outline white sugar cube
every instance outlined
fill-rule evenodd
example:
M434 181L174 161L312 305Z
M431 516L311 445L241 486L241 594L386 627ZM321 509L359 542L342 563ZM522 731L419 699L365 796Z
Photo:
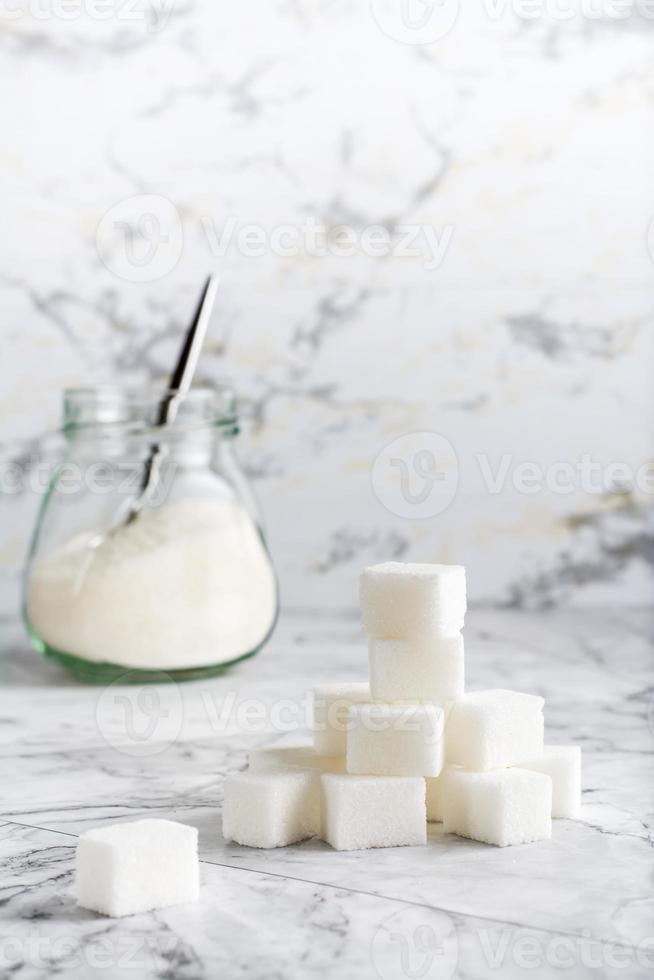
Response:
M505 846L551 838L551 818L552 784L549 776L516 768L477 773L449 767L444 772L443 798L443 831L499 846Z
M344 756L331 757L318 755L312 745L303 744L277 747L273 746L252 751L249 755L249 771L271 771L301 768L316 768L323 772L343 772L345 768Z
M322 791L324 820L323 837L336 850L352 850L409 845L425 845L426 839L425 781L421 778L324 774L322 778Z
M370 639L369 644L370 687L372 700L386 701L415 700L433 701L441 704L460 697L464 690L464 643L461 633L456 633L451 636L436 636L424 640Z
M360 596L364 627L370 637L406 639L430 636L437 633L452 634L462 629L466 608L465 570L463 566L451 565L388 562L366 568L360 578Z
M281 847L311 837L320 832L320 773L315 770L297 770L286 771L252 772L248 771L227 777L224 786L223 821L223 837L239 844L261 848Z
M460 765L469 770L482 771L516 765L525 757L542 757L544 730L542 709L544 702L542 697L499 689L465 694L451 705L446 723L446 761Z
M442 822L443 818L443 792L444 780L446 769L444 769L439 776L426 778L426 813L428 822Z
M439 776L426 778L426 798L427 822L443 822L443 803L445 788L445 777L448 770L461 767L445 766Z
M364 682L322 684L314 688L313 711L313 735L315 751L320 755L329 756L344 756L346 749L346 740L348 725L348 710L352 704L370 701L369 685Z
M143 912L197 899L199 895L199 865L197 847L197 829L165 819L144 819L87 831L79 840L76 855L75 886L78 905L111 916L122 916Z
M441 708L432 704L393 704L371 703L354 705L350 709L346 764L348 773L401 776L435 776L440 773L443 763L443 734L444 714Z
M552 818L579 818L581 803L581 750L579 746L545 746L543 756L539 758L525 758L519 764L520 768L549 775L552 781Z

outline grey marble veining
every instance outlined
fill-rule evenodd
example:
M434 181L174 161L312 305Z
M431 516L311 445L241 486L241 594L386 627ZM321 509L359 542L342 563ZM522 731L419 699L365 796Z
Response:
M429 34L403 41L402 15L419 23L430 7L417 1L299 0L262 5L154 0L115 3L98 17L90 0L58 18L57 5L15 4L0 23L1 129L11 135L11 151L0 160L0 179L7 204L0 295L3 310L2 361L9 384L0 404L0 468L22 475L22 492L0 495L0 609L15 615L24 552L41 495L28 486L36 468L50 456L64 386L106 381L150 381L167 375L177 338L207 267L219 265L225 285L198 378L206 383L229 376L239 392L243 417L242 455L263 506L285 595L292 606L355 607L352 583L360 567L390 555L466 563L475 599L518 607L647 603L652 587L651 491L610 472L616 462L636 470L651 459L652 263L651 119L652 20L638 3L440 3L431 9L456 15L450 30L431 44ZM415 432L440 433L458 455L459 490L449 509L426 520L406 521L371 478L375 458L389 445ZM292 256L269 247L253 256L238 241L239 228L301 230L309 219L334 234L344 225L357 236L381 226L395 246L385 255L314 253L302 240ZM607 487L589 493L576 479L569 494L542 485L536 494L515 489L512 473L522 464L575 466L587 452L604 473ZM152 213L171 242L172 262L130 263L128 243L148 252L139 221ZM506 454L512 461L509 477L495 493L476 465L480 454L495 468ZM396 241L406 225L418 234L416 255L401 255ZM107 252L100 246L113 220L130 231ZM396 445L421 489L414 456ZM307 527L297 528L296 513L306 514ZM220 244L232 221L237 233Z
M249 978L354 976L399 980L416 969L436 978L541 977L647 977L654 959L654 909L651 847L654 721L651 676L654 624L650 610L534 613L473 609L465 632L469 689L495 684L541 693L546 699L546 726L550 741L583 745L583 807L580 821L555 821L552 840L504 850L444 835L439 825L430 825L428 847L337 853L318 840L268 852L224 842L220 818L223 776L244 767L252 747L304 736L304 696L316 678L365 677L365 644L356 619L309 615L284 618L267 651L219 679L157 688L166 717L143 742L138 731L147 718L115 714L114 694L127 695L134 688L99 689L80 686L26 648L15 628L4 633L11 651L2 662L4 684L0 689L0 777L4 786L0 846L7 870L0 886L0 975L41 978L58 969L68 976L141 976L210 977L221 971ZM201 903L119 921L109 920L76 908L70 889L75 840L85 829L147 814L177 818L199 828L203 883ZM281 731L275 710L281 704L297 708L298 732ZM257 723L244 730L242 705L263 705Z
M647 976L648 961L641 953L642 965L629 945L606 946L587 936L580 945L572 935L558 935L485 916L455 914L415 902L383 899L350 886L337 888L295 878L202 864L203 902L197 906L182 906L116 921L77 909L69 893L75 841L69 836L8 823L0 826L0 841L11 862L1 894L12 910L3 920L2 966L20 977L43 977L59 971L72 978L144 976L207 977L222 974L259 979L347 976L360 978L411 977L415 970L436 978L484 978L495 974L519 980L539 965L538 976L549 977ZM606 961L612 958L629 966L613 971ZM415 944L415 929L422 930L422 943Z

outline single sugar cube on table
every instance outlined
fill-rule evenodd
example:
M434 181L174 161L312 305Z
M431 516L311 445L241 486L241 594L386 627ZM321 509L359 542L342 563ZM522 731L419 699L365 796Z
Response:
M266 748L254 750L249 754L249 771L271 771L301 768L316 768L323 772L341 772L345 770L344 756L324 756L318 755L312 745L303 744L277 747L273 746Z
M423 778L406 777L363 776L343 774L324 774L322 778L323 824L322 837L336 850L354 850L385 847L421 845L426 844L425 782Z
M298 770L245 772L227 777L224 786L223 819L223 837L239 844L260 848L283 847L319 834L321 827L320 808L320 772L314 769Z
M500 689L465 694L449 706L445 727L446 761L474 771L483 771L517 765L526 757L540 757L543 751L544 727L542 710L544 702L542 697Z
M551 837L552 781L547 775L516 768L503 769L486 772L474 772L448 767L444 774L442 805L444 831L475 840L499 846L505 846L541 840Z
M370 690L367 682L351 682L349 683L329 683L314 687L313 706L313 730L314 750L320 755L332 757L345 755L348 724L348 710L353 703L370 702Z
M354 705L350 708L346 763L348 773L396 776L438 776L443 764L443 735L444 713L440 707L432 704L394 704L370 703Z
M76 854L75 888L79 905L109 916L122 916L143 912L197 899L199 895L199 867L196 828L163 819L144 819L88 831L80 839Z
M370 637L384 639L416 639L437 634L450 635L462 630L466 609L465 570L463 566L450 565L389 562L365 568L360 580L360 596L364 628Z
M552 781L552 817L574 819L579 817L581 806L581 750L579 746L546 746L541 758L524 758L518 764L520 768L549 775Z
M372 699L382 701L417 700L432 701L442 704L460 697L464 691L464 642L461 633L457 632L450 636L436 636L423 640L369 639L370 688Z

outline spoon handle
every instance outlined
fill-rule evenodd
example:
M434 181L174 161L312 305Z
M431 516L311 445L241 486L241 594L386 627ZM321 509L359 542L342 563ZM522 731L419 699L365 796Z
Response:
M218 276L210 275L205 284L192 320L187 332L175 366L168 383L168 390L159 407L156 422L156 426L163 426L173 421L177 413L179 403L190 387L197 365L220 282Z
M216 275L210 275L206 281L193 318L187 332L174 369L169 380L167 392L160 403L155 424L158 428L174 422L180 403L190 388L206 333L220 281ZM157 484L162 453L161 444L154 443L144 465L139 495L132 501L126 523L130 523L140 511L152 488Z

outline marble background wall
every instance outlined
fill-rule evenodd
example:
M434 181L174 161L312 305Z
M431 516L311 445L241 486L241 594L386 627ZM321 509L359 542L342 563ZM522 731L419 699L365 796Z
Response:
M201 280L210 267L222 270L223 288L201 374L204 381L229 376L239 389L244 422L240 451L263 505L288 607L352 607L361 565L390 557L464 562L473 600L521 607L650 601L652 557L652 272L654 56L654 11L645 3L513 3L400 0L282 0L258 4L190 0L15 0L0 12L3 235L0 292L3 313L0 433L4 463L23 468L26 489L0 497L1 606L8 615L15 609L18 577L38 499L27 478L59 422L61 389L79 383L162 377Z

